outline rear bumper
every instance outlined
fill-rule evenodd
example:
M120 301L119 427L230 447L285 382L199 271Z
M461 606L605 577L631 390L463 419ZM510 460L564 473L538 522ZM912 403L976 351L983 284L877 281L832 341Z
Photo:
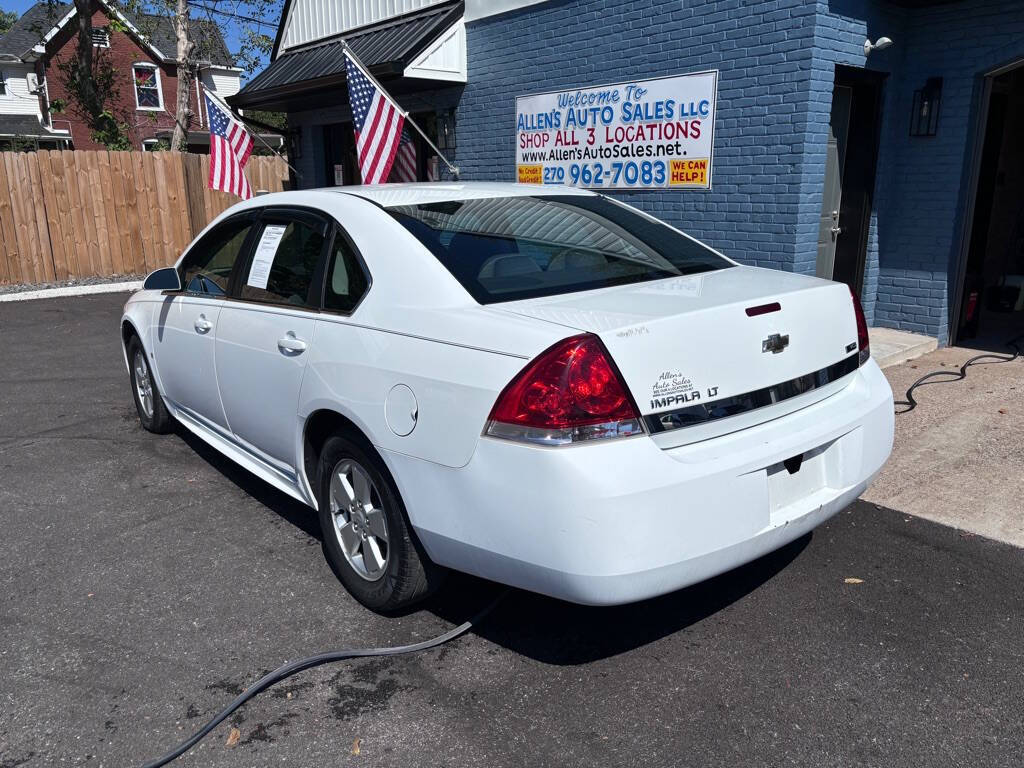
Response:
M889 457L893 436L893 406L890 386L873 360L853 374L850 383L839 393L780 419L712 439L663 451L647 436L562 448L541 448L483 437L468 465L455 470L393 452L384 453L403 494L412 523L432 560L440 564L500 582L575 602L596 605L626 603L669 592L729 570L800 537L856 499ZM782 468L781 461L803 454L803 465L794 475Z

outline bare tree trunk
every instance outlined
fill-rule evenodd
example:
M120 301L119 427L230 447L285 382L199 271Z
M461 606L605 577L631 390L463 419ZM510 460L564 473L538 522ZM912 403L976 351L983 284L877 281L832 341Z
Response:
M74 0L76 11L76 20L78 29L76 51L79 76L78 94L83 108L90 118L95 118L102 111L93 77L93 59L92 30L91 18L93 10L92 0Z
M190 38L189 9L187 0L175 0L175 14L173 20L175 30L177 47L177 95L175 113L175 124L171 144L171 149L185 151L187 148L187 138L193 115L191 108L190 99L195 71L193 60L194 43ZM76 4L82 0L75 0Z

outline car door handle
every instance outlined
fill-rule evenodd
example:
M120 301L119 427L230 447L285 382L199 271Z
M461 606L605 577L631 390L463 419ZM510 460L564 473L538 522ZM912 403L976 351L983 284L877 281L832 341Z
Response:
M307 342L297 337L293 331L288 331L286 335L278 340L277 345L280 351L285 354L300 354L307 349Z
M194 327L197 333L204 334L210 331L213 327L212 323L207 320L203 314L200 314L198 318L195 320Z

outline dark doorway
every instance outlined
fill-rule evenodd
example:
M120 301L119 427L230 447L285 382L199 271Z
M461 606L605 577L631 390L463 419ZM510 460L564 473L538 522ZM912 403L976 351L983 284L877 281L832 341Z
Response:
M876 169L881 111L881 92L885 74L839 66L836 70L827 151L824 190L819 231L817 265L816 272L819 276L847 283L860 295L862 289Z
M973 214L970 230L955 340L959 343L973 339L999 343L1024 329L1024 146L1018 138L1024 134L1024 65L996 76L990 76L986 84L987 98L981 153L978 165Z
M328 124L323 127L324 157L324 186L357 185L363 183L359 166L352 122ZM413 181L424 181L430 178L428 156L429 149L426 143L416 130L409 126L404 130L413 149L410 161L414 176ZM436 121L432 112L411 115L418 125L423 126L432 140L436 141ZM400 180L397 174L390 177L390 181Z
M324 166L324 186L341 186L361 183L361 179L356 152L352 122L331 124L323 126Z

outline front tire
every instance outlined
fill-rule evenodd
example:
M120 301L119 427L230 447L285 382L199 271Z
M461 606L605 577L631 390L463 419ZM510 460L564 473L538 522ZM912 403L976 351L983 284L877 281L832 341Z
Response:
M382 460L370 447L341 435L329 437L324 445L318 470L318 504L325 556L339 579L353 596L366 607L377 612L390 613L405 609L428 596L440 583L444 572L431 562L421 550L411 531L399 492Z
M145 351L138 337L133 335L129 341L126 349L129 368L131 387L140 422L145 429L153 433L162 434L170 432L172 428L172 418L163 401L156 383Z

